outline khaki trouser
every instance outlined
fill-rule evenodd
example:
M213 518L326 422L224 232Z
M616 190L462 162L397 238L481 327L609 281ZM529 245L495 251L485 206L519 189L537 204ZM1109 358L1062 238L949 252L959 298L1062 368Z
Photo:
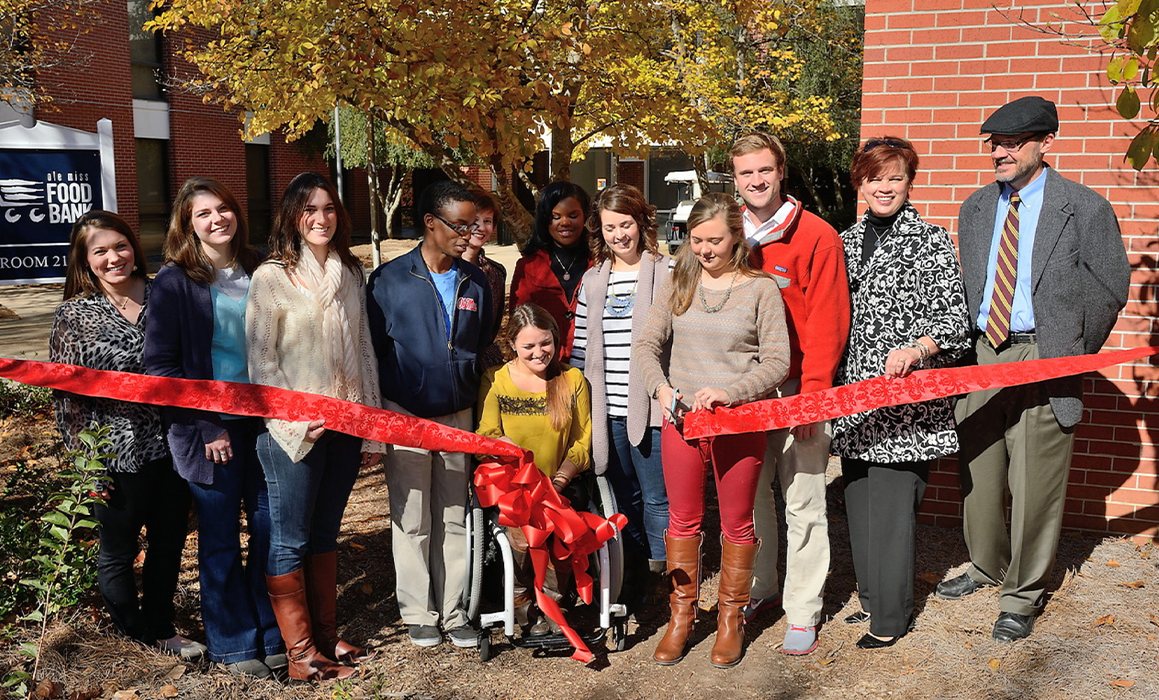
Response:
M755 534L764 543L756 557L751 595L753 599L770 597L778 591L777 565L779 544L777 514L773 489L775 479L779 477L786 508L786 574L783 592L783 607L789 625L814 626L820 622L824 587L829 568L830 554L826 508L826 473L832 429L826 421L813 437L805 441L794 440L787 429L769 432L764 463L758 486L754 511ZM797 380L789 380L777 391L780 397L797 394Z
M960 443L959 465L964 504L964 537L973 563L966 573L977 582L1001 586L1001 611L1027 615L1037 614L1042 608L1044 591L1049 582L1057 550L1074 439L1074 427L1062 428L1057 422L1042 383L971 393L958 403L956 413ZM983 365L1039 359L1037 344L1014 344L997 353L983 337L976 342L978 364ZM1006 529L1007 492L1010 496L1010 530Z
M388 449L386 471L392 526L392 546L396 577L396 591L402 622L408 625L437 625L441 617L444 629L450 630L468 623L462 601L467 575L467 536L465 524L470 474L468 454L440 452L391 445ZM468 408L450 415L431 418L434 422L473 432L473 409ZM384 408L408 415L407 411L393 402L385 401Z

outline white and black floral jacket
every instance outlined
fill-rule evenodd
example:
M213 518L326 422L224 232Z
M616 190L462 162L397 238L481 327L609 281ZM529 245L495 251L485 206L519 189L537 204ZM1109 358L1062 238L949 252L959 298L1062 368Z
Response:
M842 233L851 298L851 334L835 379L836 386L882 376L889 351L910 345L922 336L930 336L942 350L920 368L943 367L957 360L968 349L970 328L961 270L950 236L944 228L923 221L914 207L906 202L890 230L881 236L877 248L868 260L862 260L862 244L866 223L865 219ZM832 450L836 455L883 463L928 460L958 451L952 400L948 398L878 409L834 420Z

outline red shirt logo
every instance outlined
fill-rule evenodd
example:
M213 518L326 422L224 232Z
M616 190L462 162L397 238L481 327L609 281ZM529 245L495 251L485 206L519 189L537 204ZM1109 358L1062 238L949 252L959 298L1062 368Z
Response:
M470 298L463 297L458 300L457 309L461 310L472 311L474 312L478 310L477 305L475 300Z

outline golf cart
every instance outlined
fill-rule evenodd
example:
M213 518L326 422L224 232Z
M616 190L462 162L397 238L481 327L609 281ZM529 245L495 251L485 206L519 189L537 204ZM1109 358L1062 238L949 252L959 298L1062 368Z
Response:
M676 185L679 199L677 206L669 216L662 229L662 233L667 241L669 253L674 254L679 245L687 239L687 221L693 205L702 195L698 179L694 170L671 171L663 178L666 184ZM732 194L732 177L725 173L707 172L711 191Z

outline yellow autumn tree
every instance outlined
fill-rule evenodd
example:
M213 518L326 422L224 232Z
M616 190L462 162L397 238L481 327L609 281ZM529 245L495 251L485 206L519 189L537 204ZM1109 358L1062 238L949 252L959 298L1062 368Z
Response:
M90 30L98 0L0 0L0 101L28 105L49 100L49 96L37 82L38 73L49 69L78 64L78 58L69 54L75 39Z
M739 124L772 126L815 121L820 135L832 129L823 119L824 107L786 95L758 95L759 70L734 81L736 58L760 55L760 36L771 33L808 2L738 3L680 0L674 5L644 0L431 0L422 4L398 0L170 0L153 26L188 36L185 55L202 73L193 86L231 110L251 112L248 128L252 134L283 128L293 135L304 133L319 119L328 118L336 104L345 103L388 125L421 147L449 176L462 179L456 154L468 152L489 169L498 185L498 200L519 241L526 238L531 218L514 197L515 177L534 188L527 176L534 157L550 138L552 179L568 179L571 162L597 137L607 138L621 152L638 151L658 142L701 150L732 134ZM769 7L782 8L781 19Z

